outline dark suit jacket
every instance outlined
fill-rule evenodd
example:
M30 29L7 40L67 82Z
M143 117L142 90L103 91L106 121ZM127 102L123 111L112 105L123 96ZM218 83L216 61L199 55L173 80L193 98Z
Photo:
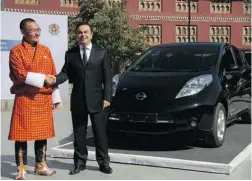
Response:
M111 102L112 96L112 77L111 66L106 50L96 47L93 43L89 59L86 65L82 64L79 45L67 51L65 55L65 63L61 71L57 76L56 86L63 83L68 79L73 85L71 97L71 111L82 111L86 103L88 109L91 113L100 112L103 108L103 99Z

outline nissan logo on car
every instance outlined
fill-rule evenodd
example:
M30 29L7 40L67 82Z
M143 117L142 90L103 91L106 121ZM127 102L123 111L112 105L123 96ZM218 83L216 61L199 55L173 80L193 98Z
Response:
M136 95L135 96L137 100L143 100L147 97L145 93L141 92Z

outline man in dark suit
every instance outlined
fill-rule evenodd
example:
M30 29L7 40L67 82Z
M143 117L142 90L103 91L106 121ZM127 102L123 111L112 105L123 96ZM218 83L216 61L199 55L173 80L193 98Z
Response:
M76 27L76 31L79 44L75 47L67 51L65 55L65 63L60 73L56 77L56 81L55 85L61 84L69 79L73 83L73 87L71 97L71 110L74 134L74 167L69 174L73 175L78 173L86 168L86 164L88 153L86 145L86 136L88 120L88 115L90 115L96 150L96 158L99 165L100 171L108 174L112 174L112 169L109 165L109 160L106 130L107 118L108 114L106 109L110 106L110 102L112 98L112 78L111 65L106 51L98 47L91 43L93 33L90 26L87 24L80 24Z

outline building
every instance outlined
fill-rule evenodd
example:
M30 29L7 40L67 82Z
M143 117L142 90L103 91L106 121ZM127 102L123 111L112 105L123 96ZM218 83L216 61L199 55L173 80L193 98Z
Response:
M14 12L33 13L44 14L63 15L76 15L78 11L78 0L2 0L4 1L3 6L4 4L4 11Z
M191 0L190 6L191 11L190 26L190 42L228 42L242 49L251 49L251 16L250 18L251 8L250 3L245 3L242 1L237 1L229 2L225 0L215 3L209 0ZM145 25L149 28L144 32L146 37L145 41L151 45L179 42L189 42L188 10L189 8L187 0L128 0L128 11L131 16L130 25L137 27ZM77 4L79 0L4 0L4 11L12 11L36 13L57 14L62 14L73 15L77 14L78 10ZM120 2L120 0L105 0L110 4L114 2Z
M190 42L229 42L240 48L246 49L250 49L251 43L251 23L250 12L251 14L250 4L236 1L228 3L212 3L208 0L191 0L191 11ZM149 30L145 31L146 37L146 41L150 44L154 44L180 42L188 42L188 36L189 32L188 25L188 5L187 0L131 0L128 5L132 19L129 23L134 26L147 25Z

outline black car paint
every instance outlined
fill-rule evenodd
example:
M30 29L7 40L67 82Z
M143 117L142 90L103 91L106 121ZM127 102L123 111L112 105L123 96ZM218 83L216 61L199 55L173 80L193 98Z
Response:
M120 121L108 119L108 128L120 131L125 131L143 133L166 133L175 131L192 129L189 123L191 119L197 119L198 123L198 130L211 131L213 115L216 105L220 102L223 104L226 110L229 123L246 111L250 111L250 80L250 75L241 74L241 68L224 72L221 67L221 61L226 49L232 47L230 44L218 43L220 50L219 57L214 67L207 70L188 72L138 72L130 71L130 68L121 74L117 87L116 94L112 101L110 115L120 118ZM195 76L210 74L213 76L213 81L204 89L196 95L189 96L176 99L175 98L178 93L186 83L189 80ZM140 92L145 92L148 97L144 100L140 101L135 99L135 95ZM174 120L173 123L167 122L158 123L156 120ZM250 71L250 67L245 66L245 72ZM246 63L246 59L242 59L244 67ZM211 43L196 43L202 45ZM174 46L172 44L159 46ZM242 79L246 82L239 83ZM188 46L195 43L189 43ZM232 54L235 51L231 50ZM146 127L146 130L141 128ZM177 43L175 46L179 46Z

